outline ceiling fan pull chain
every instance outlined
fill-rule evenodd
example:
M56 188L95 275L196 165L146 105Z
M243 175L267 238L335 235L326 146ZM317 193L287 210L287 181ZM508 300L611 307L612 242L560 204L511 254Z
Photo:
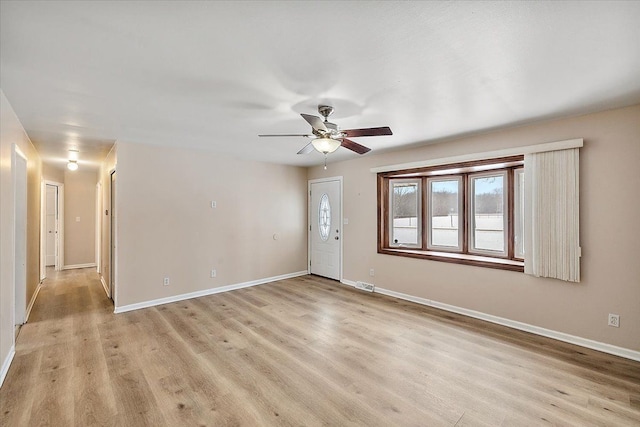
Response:
M327 153L324 153L324 170L327 170Z

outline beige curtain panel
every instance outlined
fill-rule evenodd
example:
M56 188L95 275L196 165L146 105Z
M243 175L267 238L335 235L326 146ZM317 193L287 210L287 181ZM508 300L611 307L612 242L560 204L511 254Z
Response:
M525 273L539 277L546 277L575 282L580 282L580 260L581 252L579 236L579 148L572 149L525 154Z

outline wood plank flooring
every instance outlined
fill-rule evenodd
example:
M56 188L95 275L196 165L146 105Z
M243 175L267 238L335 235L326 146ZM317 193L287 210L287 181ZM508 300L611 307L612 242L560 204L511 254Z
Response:
M531 426L535 425L640 426L640 363L379 295L357 291L333 281L308 276L116 315L93 269L59 272L46 280L27 325L19 333L16 356L0 393L0 426L267 426L271 425L340 426Z

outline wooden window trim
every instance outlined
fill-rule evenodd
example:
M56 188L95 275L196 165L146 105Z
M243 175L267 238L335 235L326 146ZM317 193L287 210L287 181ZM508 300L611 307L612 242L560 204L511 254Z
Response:
M524 272L524 261L515 257L515 249L514 242L515 230L513 222L515 218L514 209L515 198L514 193L515 176L514 171L523 167L523 156L512 156L503 158L475 161L390 172L377 173L378 201L377 205L378 227L377 252L383 254L492 268L511 271ZM469 175L490 170L506 170L507 188L507 256L497 257L473 253L469 253L469 214L470 200ZM429 227L428 216L427 184L427 177L444 177L448 175L462 176L462 212L458 214L462 216L462 252L447 252L428 249L427 227ZM390 216L389 195L389 180L394 179L418 178L422 177L422 204L421 209L422 231L422 245L423 249L390 247L389 242L389 227L388 220Z

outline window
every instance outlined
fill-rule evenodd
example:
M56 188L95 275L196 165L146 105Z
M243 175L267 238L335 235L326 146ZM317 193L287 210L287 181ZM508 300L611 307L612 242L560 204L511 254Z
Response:
M396 247L420 247L421 243L420 233L421 234L421 180L393 180L390 184L390 197L391 215L389 222L391 225L391 236L390 245Z
M388 254L523 271L524 244L523 240L524 218L524 182L523 155L505 158L454 164L394 172L383 172L378 174L379 206L379 233L378 252Z
M428 187L428 208L429 213L428 242L427 246L429 249L446 250L462 250L461 218L460 213L462 210L462 182L460 177L453 177L451 178L431 178L427 179Z
M319 206L318 223L318 231L323 242L328 240L331 224L331 209L328 196L327 194L323 194L320 200Z
M469 222L471 230L469 234L469 252L500 256L507 256L507 234L508 226L504 208L505 206L507 172L503 170L498 172L492 172L469 175L470 201L470 215Z

